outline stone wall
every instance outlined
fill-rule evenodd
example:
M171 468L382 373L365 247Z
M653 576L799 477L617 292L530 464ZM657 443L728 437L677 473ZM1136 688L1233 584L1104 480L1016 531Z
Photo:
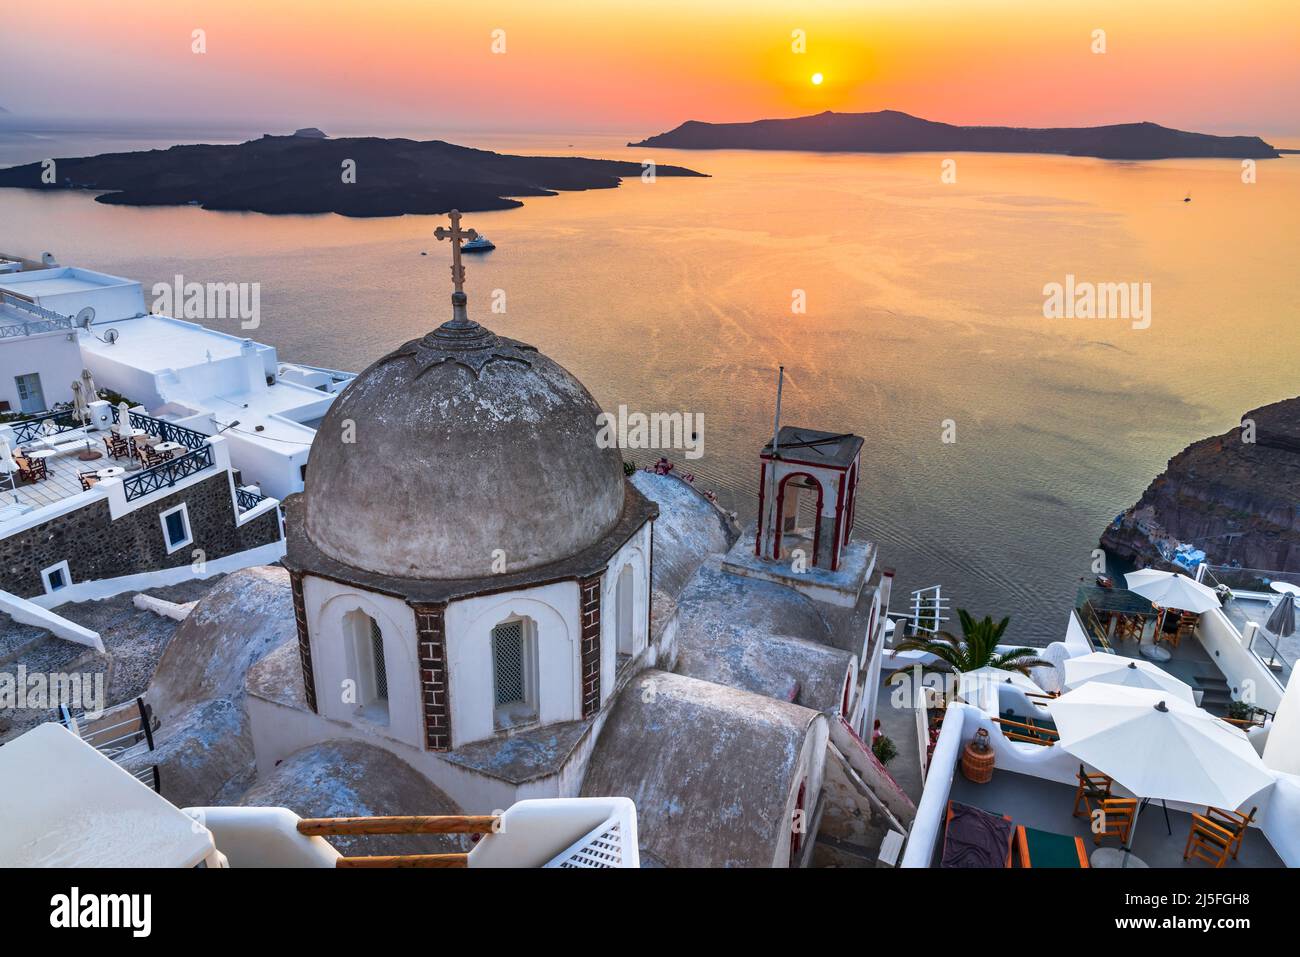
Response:
M272 509L243 526L238 526L227 471L217 471L209 477L113 520L106 499L100 499L29 529L0 539L0 589L25 598L45 594L41 570L67 560L73 583L106 579L188 565L195 560L193 551L201 549L207 562L279 540L280 534L277 512ZM182 503L186 503L193 542L169 554L159 514Z

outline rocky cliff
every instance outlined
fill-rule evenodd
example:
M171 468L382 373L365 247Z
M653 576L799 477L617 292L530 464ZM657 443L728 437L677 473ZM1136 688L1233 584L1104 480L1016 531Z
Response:
M1167 565L1174 546L1183 541L1204 550L1211 564L1237 563L1244 567L1276 571L1300 571L1300 400L1299 396L1245 413L1238 429L1193 443L1170 460L1165 471L1152 482L1139 501L1102 535L1101 544L1112 552L1145 565Z

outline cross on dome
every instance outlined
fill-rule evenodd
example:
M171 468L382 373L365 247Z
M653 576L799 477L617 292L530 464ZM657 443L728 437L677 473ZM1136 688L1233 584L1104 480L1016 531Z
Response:
M465 273L461 255L461 247L464 242L478 238L477 230L461 228L462 213L454 209L448 213L451 224L450 228L442 226L437 227L433 235L439 240L450 239L452 251L452 263L451 268L454 290L452 295L453 319L443 326L454 328L464 328L474 325L468 318L466 307L467 299L464 289Z

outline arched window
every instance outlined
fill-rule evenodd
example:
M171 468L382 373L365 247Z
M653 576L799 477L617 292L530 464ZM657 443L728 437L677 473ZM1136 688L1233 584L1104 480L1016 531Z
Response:
M634 652L634 623L633 619L634 589L633 571L631 564L625 564L619 573L616 586L615 599L616 627L616 648L620 659L629 658Z
M498 730L534 721L538 718L537 671L537 645L534 624L530 619L512 618L497 625L492 631L492 648L494 707L494 724Z
M389 721L387 668L385 654L383 632L378 622L360 609L349 614L346 620L352 648L351 661L356 682L356 707L360 714L376 724L387 725Z

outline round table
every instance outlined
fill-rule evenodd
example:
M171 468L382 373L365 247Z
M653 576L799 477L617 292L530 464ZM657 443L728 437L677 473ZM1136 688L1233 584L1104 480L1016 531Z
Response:
M1146 868L1150 867L1144 861L1132 853L1120 848L1105 847L1094 850L1089 859L1090 866L1094 868Z
M1270 588L1276 592L1283 594L1291 594L1296 596L1300 596L1300 587L1288 582L1280 581L1270 582Z
M114 478L124 474L126 470L122 467L115 466L111 466L96 470L95 475L100 479L105 479Z
M55 451L51 449L43 449L31 451L26 453L26 457L34 459L45 459L55 455Z
M154 451L160 453L169 453L173 454L181 452L188 451L188 447L176 442L170 441L158 443L152 447Z

